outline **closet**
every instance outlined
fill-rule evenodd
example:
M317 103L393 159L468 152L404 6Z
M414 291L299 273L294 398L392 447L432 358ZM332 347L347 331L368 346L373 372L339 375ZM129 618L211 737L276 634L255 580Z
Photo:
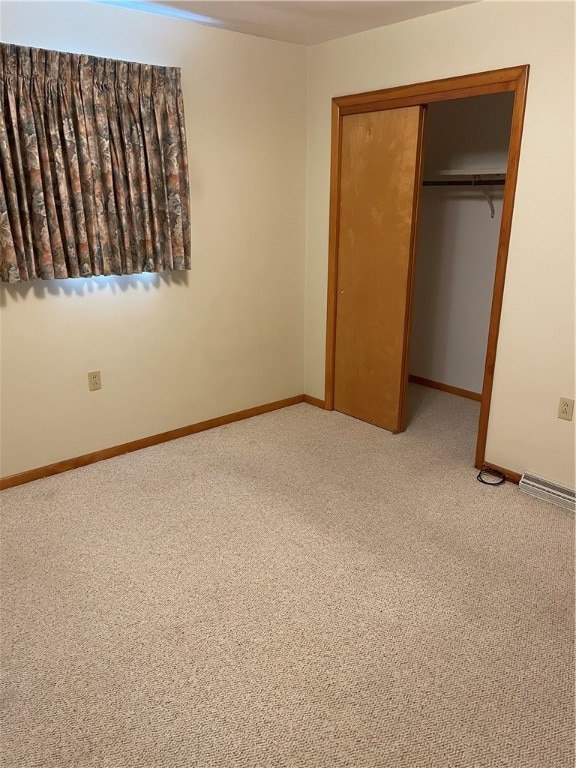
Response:
M424 158L423 182L418 218L409 373L412 381L480 401L482 390L507 163L513 105L513 95L504 93L430 104L427 109L423 154Z
M332 101L332 126L325 405L397 433L408 426L407 393L408 379L477 399L481 402L475 466L491 466L484 461L494 370L518 168L529 69L526 65L336 98Z

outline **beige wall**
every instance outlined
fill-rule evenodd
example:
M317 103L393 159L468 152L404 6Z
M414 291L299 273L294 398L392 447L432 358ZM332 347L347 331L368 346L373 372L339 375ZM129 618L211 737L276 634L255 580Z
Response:
M409 373L434 381L478 393L482 390L494 277L502 209L502 189L496 188L490 192L496 213L492 220L487 202L478 188L424 187L420 201L410 353Z
M186 111L192 203L193 270L171 275L43 282L0 289L2 332L2 465L4 476L303 392L303 315L306 119L306 50L302 47L260 39L177 20L102 5L43 3L1 3L1 40L8 42L181 67ZM101 369L104 389L88 393L86 372Z
M521 162L511 241L486 456L487 460L518 472L531 471L574 488L574 424L556 419L559 396L574 397L574 10L573 3L535 2L482 2L312 47L309 60L308 197L306 288L306 392L323 398L329 191L330 101L331 97L527 63L531 68Z

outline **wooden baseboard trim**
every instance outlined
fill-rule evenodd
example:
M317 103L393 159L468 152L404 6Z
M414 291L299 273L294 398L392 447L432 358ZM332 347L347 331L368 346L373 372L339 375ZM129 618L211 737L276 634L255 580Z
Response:
M304 402L311 405L321 409L325 409L325 401L308 395L304 395Z
M480 402L483 399L481 393L474 392L438 382L433 381L428 379L410 374L409 377L409 381L418 384L446 392Z
M292 397L226 415L136 440L109 448L93 452L13 475L0 478L0 491L5 489L95 463L107 459L176 439L188 436L214 428L304 402L304 394Z
M495 470L499 472L505 476L507 480L517 485L519 484L522 477L522 475L518 473L488 462L483 462L482 467L475 467L478 469L491 469Z

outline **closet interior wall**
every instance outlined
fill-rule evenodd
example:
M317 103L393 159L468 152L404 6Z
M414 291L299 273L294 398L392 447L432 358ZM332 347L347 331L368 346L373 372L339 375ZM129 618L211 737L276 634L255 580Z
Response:
M409 374L435 383L479 394L482 388L503 198L503 186L425 186L422 190L419 216ZM459 179L455 173L478 174L505 173L507 160L513 102L513 94L505 93L429 104L426 125L424 155L424 181ZM483 190L488 192L494 206L494 218Z

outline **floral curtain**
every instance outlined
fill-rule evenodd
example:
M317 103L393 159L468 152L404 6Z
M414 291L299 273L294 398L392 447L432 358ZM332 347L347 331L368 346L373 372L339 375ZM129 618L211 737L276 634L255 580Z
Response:
M179 69L125 62L0 43L0 279L4 282L190 269L189 190L183 104Z

